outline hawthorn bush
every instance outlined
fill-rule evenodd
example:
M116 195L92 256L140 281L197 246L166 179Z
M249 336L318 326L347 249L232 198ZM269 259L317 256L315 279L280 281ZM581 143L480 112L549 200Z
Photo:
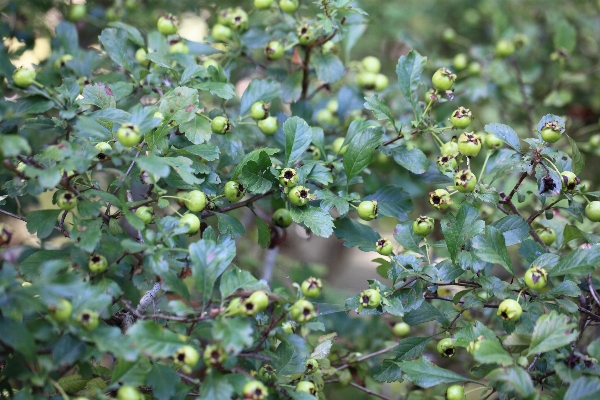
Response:
M580 399L600 395L600 342L596 326L600 320L597 267L600 263L599 236L592 232L600 218L600 191L592 190L599 136L584 137L598 130L599 97L591 90L598 81L598 10L591 4L561 6L543 15L545 1L530 9L510 3L505 14L485 2L464 12L465 26L440 26L427 46L408 38L391 74L387 55L370 53L350 58L373 14L390 9L341 1L253 0L236 7L162 3L161 13L130 0L86 5L45 2L10 2L2 35L26 42L16 53L2 45L0 121L2 164L0 298L0 398L243 399L378 397L383 399L468 398ZM374 258L373 278L344 302L324 278L297 267L297 260L283 258L296 282L273 277L274 257L295 223L311 236L336 237ZM31 43L40 13L62 13L65 19L55 26L50 58L32 68L12 65ZM203 43L180 38L178 16L163 11L183 12L208 13L211 32ZM24 227L40 242L14 243L13 234ZM485 19L495 20L493 40L485 40ZM512 7L516 22L537 15L538 20L511 26L507 19ZM461 7L440 4L439 13L456 16ZM266 249L267 261L256 260L257 248ZM381 220L393 221L393 233L387 231Z

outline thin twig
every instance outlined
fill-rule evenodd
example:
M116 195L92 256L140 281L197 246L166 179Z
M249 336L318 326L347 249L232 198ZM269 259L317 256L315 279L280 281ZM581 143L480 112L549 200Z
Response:
M365 355L361 357L357 358L356 362L352 363L352 364L357 363L361 362L366 360L386 353L392 350L397 347L400 343L396 343L396 344L390 346L372 353ZM336 369L338 370L342 370L348 368L351 364L349 363L346 363Z
M536 363L540 357L541 355L541 353L537 353L534 357L534 358L530 364L527 368L526 371L528 372L532 371Z
M367 393L367 395L373 396L386 400L392 400L391 398L382 395L372 391L354 382L350 382L350 385L366 393Z
M600 299L598 294L595 289L593 285L592 276L593 275L589 274L587 279L590 292L597 305L600 306Z
M4 214L13 218L26 222L26 221L25 217L20 216L7 211L2 209L0 209L0 213ZM62 233L65 237L69 238L70 236L69 232L62 228L58 226L54 226L53 228L58 231Z

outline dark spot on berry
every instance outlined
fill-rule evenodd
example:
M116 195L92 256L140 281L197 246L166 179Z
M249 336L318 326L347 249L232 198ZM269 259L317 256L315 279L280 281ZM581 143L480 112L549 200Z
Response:
M306 316L307 316L311 314L311 310L308 308L304 308L303 311L303 315Z
M308 196L308 191L306 190L301 190L299 194L301 198L307 198Z
M177 359L178 361L183 362L185 359L185 354L181 353L177 355Z
M444 351L447 356L450 357L454 355L455 354L455 350L453 348L449 348Z
M91 317L89 313L86 313L82 314L81 320L84 322L85 322L89 321Z
M440 204L441 202L441 198L438 196L433 196L432 199L433 203L436 204Z
M251 311L255 308L254 307L253 303L247 303L245 304L246 310Z
M97 256L93 256L92 258L92 262L94 262L95 263L100 261L101 259L100 257L96 255Z
M377 246L383 247L386 243L387 241L385 239L381 239L377 242Z
M293 178L295 175L294 171L288 170L284 172L284 178L289 180Z

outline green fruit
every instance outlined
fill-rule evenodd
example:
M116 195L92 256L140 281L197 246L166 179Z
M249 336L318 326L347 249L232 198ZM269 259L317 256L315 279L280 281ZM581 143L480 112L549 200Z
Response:
M394 335L398 337L403 337L407 336L410 332L410 325L404 322L395 323L392 329Z
M242 32L248 29L248 15L242 8L238 7L231 11L228 15L228 22L227 26L234 30Z
M256 9L261 10L269 9L273 3L273 0L254 0L254 5Z
M479 75L481 72L482 68L480 63L475 61L474 61L470 63L468 67L468 73L471 75Z
M96 254L91 257L90 258L88 262L88 267L92 273L96 274L101 273L107 270L108 265L108 261L107 260L104 256Z
M347 150L349 146L349 144L343 146L345 139L344 137L337 137L332 144L332 149L335 154L339 156L343 156Z
M218 23L223 25L228 26L230 22L230 18L229 16L233 11L233 10L230 6L229 8L219 11L218 16Z
M15 85L21 88L26 88L33 84L36 78L36 71L34 70L23 67L18 67L13 73L13 81Z
M64 191L59 194L59 195L57 199L57 206L62 209L66 211L71 210L77 206L78 202L77 197L73 194L69 192L65 191Z
M592 201L586 206L585 210L585 214L587 218L591 221L595 222L599 222L600 220L600 201Z
M219 42L228 42L231 38L233 34L231 29L228 27L224 25L220 24L216 24L212 27L211 31L211 35L213 39Z
M68 20L73 22L77 22L84 18L86 16L87 12L87 8L85 4L73 4L69 7L67 17Z
M366 56L362 61L362 65L364 70L368 72L374 73L376 74L380 72L381 68L381 64L380 60L376 57L372 56Z
M478 336L476 339L470 342L469 343L466 348L467 351L472 355L473 355L475 351L479 349L480 347L481 342L484 340L484 336Z
M385 75L381 74L376 74L375 84L374 89L376 91L382 91L386 89L388 87L389 83L389 79Z
M150 65L151 61L147 59L147 53L146 49L142 48L140 48L136 51L135 56L135 58L142 66L147 67Z
M317 392L316 388L313 382L307 381L300 381L297 385L295 391L297 392L301 392L308 393L314 396Z
M446 400L465 400L465 396L464 387L459 385L452 385L447 388L446 393Z
M272 220L274 224L283 228L286 228L290 226L293 222L293 220L290 211L284 208L282 208L275 211L272 217Z
M454 41L457 35L454 29L450 28L447 28L443 31L442 36L443 40L447 42L451 42Z
M318 370L319 366L318 361L314 359L310 358L305 363L305 374L309 375L314 373Z
M458 167L458 165L455 157L451 155L446 155L448 156L444 156L438 157L437 163L438 165L438 170L443 173L446 172L455 172Z
M484 143L487 148L491 150L496 150L502 147L503 145L503 141L499 138L496 136L492 134L487 134L484 139Z
M470 110L461 106L453 112L450 118L451 124L457 129L463 129L467 128L470 124L472 120L472 114Z
M144 397L136 388L132 386L125 385L120 388L119 389L117 393L117 399L120 400L140 400L144 399Z
M177 34L179 22L176 17L171 14L168 14L160 17L157 22L157 28L159 32L165 36Z
M183 226L187 225L188 229L187 233L191 235L192 234L197 233L200 228L200 221L198 217L196 215L192 214L186 214L181 217L179 222L179 226Z
M377 81L377 74L369 72L360 72L356 77L356 84L361 88L367 90L371 90L375 89Z
M366 221L370 221L378 217L378 206L376 200L369 200L367 201L362 201L357 208L357 211L360 218Z
M375 244L376 244L376 251L381 255L387 256L391 254L393 250L393 245L391 241L385 238L383 238L378 240Z
M123 15L123 11L114 7L109 7L106 11L105 18L110 22L112 22L117 21L121 19Z
M547 283L548 275L547 271L540 267L534 265L527 270L524 276L524 282L530 289L539 290L545 287Z
M321 154L319 149L315 146L314 145L310 145L307 149L306 152L313 155L312 156L311 158L314 160L316 160L320 159Z
M372 309L373 308L377 308L381 303L381 295L379 290L375 289L367 289L363 291L359 294L360 301L360 305L364 308Z
M63 322L67 321L70 317L72 312L72 306L70 302L64 298L60 298L56 304L53 304L47 307L55 321L59 322Z
M138 9L139 3L138 5L138 0L125 0L125 8L130 11L134 11Z
M276 370L270 365L269 364L265 364L260 367L260 368L257 375L260 379L265 381L271 383L275 381L277 376Z
M262 120L258 121L258 126L262 133L266 135L274 135L277 131L278 127L278 123L276 117L270 116Z
M264 101L257 101L251 106L250 113L250 117L255 120L263 120L269 116L269 108L266 102Z
M454 340L450 338L445 338L441 340L440 340L437 345L437 349L438 353L444 357L449 358L451 358L455 353Z
M293 323L289 321L287 321L283 323L281 327L282 331L287 334L291 334L295 332L295 327Z
M327 108L323 108L317 112L316 118L317 122L318 122L323 125L334 125L338 123L339 123L339 121L335 115Z
M178 41L170 45L169 52L170 54L177 53L187 54L189 53L189 49L185 42L181 41Z
M271 41L266 46L264 51L267 58L274 61L280 59L284 54L284 46L278 41Z
M261 381L254 380L245 384L242 391L243 393L243 398L246 400L262 400L266 399L269 393L267 388Z
M496 44L495 51L495 55L500 58L504 58L509 56L514 53L515 49L514 43L510 40L506 39L500 39Z
M453 202L449 194L446 190L442 189L437 189L434 191L429 193L429 201L431 205L435 208L439 210L444 210L448 208Z
M118 140L123 146L127 147L131 147L135 146L141 142L142 136L139 131L139 127L137 125L129 124L123 124L118 130L116 135Z
M301 286L301 290L304 296L312 298L318 297L321 293L322 287L322 283L321 279L310 277L302 282Z
M458 147L458 143L454 141L450 141L446 143L445 143L440 147L440 151L443 157L444 156L452 156L456 157L459 153Z
M316 315L316 312L312 303L309 301L302 299L295 302L290 308L290 315L293 320L297 322L306 322L317 316Z
M242 308L245 314L249 316L253 316L264 310L268 307L269 303L269 299L267 295L264 291L255 291L246 299L242 301Z
M457 145L458 147L458 151L462 154L469 157L474 157L478 155L482 147L482 143L480 137L472 132L463 132L459 137Z
M519 303L515 300L510 299L506 299L500 303L497 313L497 315L504 319L504 320L512 322L517 321L520 317L522 313L522 308Z
M224 191L225 197L231 202L235 202L243 198L246 192L244 185L236 181L230 181L225 184Z
M86 309L79 314L77 318L80 325L86 330L90 331L94 329L98 326L99 322L99 315L97 312Z
M303 186L296 186L289 190L288 197L289 201L296 206L301 207L307 204L310 200L309 190Z
M211 125L212 132L216 133L217 134L224 134L230 131L232 127L228 118L223 116L217 116L212 120Z
M477 180L476 176L470 170L466 169L456 173L454 179L454 183L455 189L462 193L470 193L474 191L476 186Z
M136 210L135 215L143 221L145 225L146 225L152 222L154 215L154 211L152 207L146 206L141 206Z
M206 348L203 354L203 358L205 365L210 366L215 366L223 364L228 358L227 353L223 349L218 346L214 345L210 345L206 347Z
M543 140L549 143L555 143L561 138L563 130L560 127L556 122L551 121L545 124L540 133Z
M536 228L536 232L542 241L548 246L552 245L556 239L557 235L555 231L549 227L546 227L537 229Z
M100 142L95 145L96 150L100 153L96 156L100 161L104 161L109 158L106 154L112 152L112 147L109 143L105 142Z
M299 43L303 45L307 45L313 43L316 39L315 35L315 31L312 25L308 23L303 23L297 28L296 32L298 39Z
M563 171L561 174L562 182L563 180L563 185L562 190L566 192L571 192L575 191L577 186L580 182L580 180L573 172L569 171Z
M299 6L299 1L297 0L279 0L279 5L281 10L286 13L291 14L296 11Z
M588 141L589 145L592 149L596 149L600 147L600 134L596 134L592 136L591 136Z
M297 185L298 181L298 175L296 170L292 168L285 168L280 172L279 177L279 181L282 186L289 188L291 188Z
M456 70L461 71L467 68L468 63L468 59L467 55L463 53L459 53L454 57L453 62L453 66Z
M68 62L73 61L73 56L69 54L65 54L58 59L53 63L53 68L57 70L61 70L61 69L65 68Z
M452 73L452 72L445 68L441 68L436 71L432 77L432 82L435 89L441 91L446 91L451 89L456 79L456 75Z
M199 354L194 347L188 345L184 345L178 349L173 358L176 363L180 365L187 365L190 367L194 367L198 363L199 359Z
M207 202L207 198L204 192L200 190L191 190L185 197L185 205L190 211L195 212L201 212L206 206Z
M434 223L435 223L434 219L427 216L421 216L413 222L413 229L414 233L421 237L425 237L432 233L434 229Z

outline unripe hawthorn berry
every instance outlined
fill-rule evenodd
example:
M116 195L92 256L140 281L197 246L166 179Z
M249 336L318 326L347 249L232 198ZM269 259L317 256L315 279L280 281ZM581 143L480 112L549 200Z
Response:
M506 39L500 39L496 44L495 51L495 55L500 58L504 58L509 56L514 53L515 49L514 43L510 40Z
M519 303L515 300L507 299L500 303L497 313L497 315L504 319L504 320L512 322L517 321L520 317L522 313L522 308Z
M269 393L267 387L261 382L257 380L253 380L245 384L242 391L244 400L262 400L266 399Z
M468 63L468 59L467 55L463 53L458 53L453 59L453 66L455 70L461 71L465 69L467 67Z
M444 338L439 341L437 345L437 352L444 357L449 358L451 358L455 353L454 340L450 338Z
M254 103L253 103L250 109L250 117L255 120L262 120L268 117L269 115L269 108L266 102L264 101L258 101Z
M297 392L301 392L308 393L314 396L317 392L316 387L313 382L307 381L300 381L297 385L295 391Z
M28 68L22 67L18 67L13 73L13 81L15 85L21 88L26 88L33 84L36 78L36 71Z
M339 121L335 115L327 108L323 108L317 112L316 119L320 124L329 125L334 125L338 123Z
M446 400L465 400L465 396L464 387L459 385L452 385L447 388L445 395Z
M57 198L57 206L62 209L67 211L71 210L77 206L78 200L77 202L77 198L73 193L66 191L62 191Z
M300 299L293 304L290 308L290 315L293 320L297 322L306 322L317 316L313 304L309 301L302 299Z
M459 136L457 146L458 144L458 151L465 156L474 157L478 155L481 149L482 145L481 138L473 132L464 132Z
M94 329L98 326L99 320L99 315L97 312L86 309L79 314L77 318L80 325L86 330L90 331Z
M203 359L206 366L212 367L220 365L224 363L228 358L227 354L223 349L216 345L210 345L205 348L203 355Z
M563 191L567 192L571 192L575 191L577 186L580 182L580 180L573 172L569 171L563 171L562 173L561 171L561 176L563 183L563 188L562 186Z
M176 34L178 29L179 21L175 16L171 14L166 15L162 16L158 19L157 24L157 28L159 32L165 36Z
M434 229L434 219L430 217L426 216L421 216L415 220L412 227L415 234L422 237L425 237L432 233Z
M547 271L543 268L532 265L532 267L527 270L524 276L524 282L530 289L539 290L545 287L547 283L548 275Z
M229 15L233 12L233 8L229 7L225 9L220 11L219 11L217 15L217 19L218 23L226 26L230 23L230 19Z
M152 222L154 215L154 211L152 207L146 206L141 206L136 210L135 215L142 220L145 225L146 225Z
M217 116L211 120L211 129L213 133L220 134L224 134L230 131L232 127L230 122L228 118L223 116Z
M264 291L255 291L246 299L242 301L242 309L246 315L250 316L254 316L260 312L265 310L269 304L269 299L267 295Z
M169 53L173 54L176 53L188 54L189 53L189 49L186 43L182 41L178 41L170 45L169 49Z
M552 228L548 227L544 227L542 228L536 229L536 232L542 241L548 246L552 245L556 239L557 236L555 231Z
M470 110L461 106L453 112L450 118L451 124L457 129L463 129L467 128L470 124L472 120L472 114Z
M290 202L296 206L301 207L307 204L310 200L309 189L303 186L296 186L291 188L288 194L288 198Z
M451 198L449 193L444 189L437 189L434 191L429 193L429 201L431 205L435 208L439 210L444 210L448 208L453 202Z
M369 72L361 72L356 76L355 81L358 86L363 89L367 90L371 90L375 89L377 81L377 74L376 74Z
M276 117L270 116L260 121L259 120L257 124L262 133L266 135L274 135L277 131L278 127L278 123Z
M319 366L318 361L314 359L310 358L305 363L305 372L307 375L315 373L318 370Z
M357 208L357 211L360 218L366 221L370 221L378 217L378 205L376 200L368 200L366 201L362 201Z
M447 42L451 42L454 41L457 35L454 29L450 28L443 29L445 30L442 33L442 39Z
M589 146L593 149L599 148L600 146L600 134L595 134L590 137L588 141Z
M298 175L296 170L292 168L286 168L282 169L279 175L279 181L282 186L289 188L291 188L297 185L298 181Z
M480 63L476 61L474 61L470 63L467 70L470 75L478 75L481 73L482 67Z
M398 337L403 337L407 336L410 332L410 325L404 322L399 322L395 324L394 325L392 329L393 334Z
M493 134L487 134L484 139L484 143L487 148L491 150L496 150L502 147L503 145L503 141L499 138Z
M120 400L143 400L144 396L139 392L137 388L127 385L123 385L125 386L121 386L117 392L117 399Z
M585 210L585 214L587 218L591 221L595 222L599 222L600 220L600 201L592 201L586 206Z
M194 367L198 363L199 359L199 354L195 348L189 345L181 346L173 356L175 362L180 365L186 365L190 367Z
M68 10L67 19L72 22L77 22L81 20L86 16L87 12L87 6L84 4L71 4Z
M271 6L273 2L273 0L254 0L254 5L256 9L261 10L269 9Z
M540 132L543 140L549 143L555 143L561 138L563 130L561 128L555 121L550 121L545 124Z
M299 1L297 0L280 0L279 3L280 9L285 13L291 14L296 11L299 6Z
M283 323L282 324L281 328L283 332L287 334L291 334L295 332L295 326L292 322L288 321L287 321Z
M388 86L389 84L389 80L386 75L382 74L378 73L380 74L376 74L375 84L374 86L374 90L379 92L385 90Z
M278 41L270 41L265 48L264 52L265 52L266 57L270 60L274 61L280 59L284 54L284 46Z
M364 58L363 57L362 63L363 69L368 72L374 73L376 74L380 72L381 68L381 64L380 60L376 57L372 56L368 56Z
M455 189L462 193L469 193L474 191L477 183L477 179L475 175L468 169L463 170L456 173L454 179L454 183Z
M105 142L100 142L95 145L95 149L100 153L97 156L98 160L101 162L107 161L110 158L106 153L112 152L112 147L109 143Z
M125 147L131 147L135 146L141 142L142 136L137 125L127 123L122 125L121 126L116 133L118 141Z
M451 89L457 77L456 75L449 70L445 68L439 68L432 77L432 81L434 88L440 91L446 91Z
M458 143L457 142L452 140L448 142L441 145L440 150L442 156L452 156L456 157L459 153L458 147Z
M307 45L313 43L316 38L314 29L312 25L308 23L303 23L297 28L296 32L298 39L299 43L303 45Z
M319 159L321 155L320 151L316 146L312 145L311 145L307 148L306 152L313 155L310 157L314 160L318 160Z
M452 155L448 155L444 156L438 157L437 162L438 166L438 170L443 173L446 172L455 172L458 167L458 165L456 159L457 158Z
M97 274L106 271L107 267L108 267L108 263L107 259L103 256L98 254L95 254L89 258L88 265L88 267L92 273Z
M200 190L193 190L185 195L185 205L190 211L195 212L201 212L206 206L207 202L207 198L204 192Z
M272 366L268 364L263 364L260 368L257 375L260 379L267 382L268 383L274 382L275 381L277 376L276 371Z
M112 22L120 20L123 16L123 10L119 8L114 7L110 7L106 10L105 17L107 21Z
M228 42L231 38L233 35L232 30L228 27L224 25L220 24L216 24L212 27L211 32L211 36L215 41L220 42Z
M349 146L349 144L343 146L344 141L345 143L345 138L343 137L338 137L333 141L332 145L332 149L335 154L339 156L343 156L347 150Z
M239 200L245 196L246 190L245 186L241 183L237 181L228 181L224 188L224 193L226 198L231 202L235 202Z
M248 29L248 15L241 7L237 7L228 14L228 25L231 29L242 32Z
M286 228L290 226L293 222L293 220L290 211L284 208L282 208L275 211L272 217L272 220L274 224L283 228Z
M189 213L182 216L179 221L179 226L186 226L187 224L188 229L187 233L191 235L199 231L200 227L200 221L199 219L196 215Z
M60 298L56 303L48 306L48 309L54 320L58 322L63 322L67 321L70 317L72 313L72 305L70 301L64 298Z
M375 243L376 247L376 251L381 255L387 256L391 254L393 250L393 245L389 239L385 238L381 238Z
M312 277L309 277L302 282L301 286L301 290L304 296L312 298L318 297L321 293L322 287L322 283L321 279L316 278Z
M480 343L484 340L484 336L478 336L475 340L472 341L467 345L466 349L471 355L475 354L473 353L480 348Z
M360 305L364 308L372 309L373 308L377 308L381 303L381 295L379 290L375 289L367 289L363 291L359 294L360 301Z

